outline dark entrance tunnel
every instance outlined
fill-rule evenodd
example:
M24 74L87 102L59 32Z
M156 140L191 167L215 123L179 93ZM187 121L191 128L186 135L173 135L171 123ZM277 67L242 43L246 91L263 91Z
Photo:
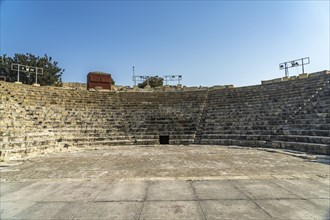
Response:
M169 144L169 135L160 135L159 138L159 143L162 144Z

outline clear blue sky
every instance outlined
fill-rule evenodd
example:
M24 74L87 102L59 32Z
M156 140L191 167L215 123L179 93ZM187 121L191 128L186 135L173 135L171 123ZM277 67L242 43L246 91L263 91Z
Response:
M329 1L191 1L138 1L1 1L1 54L12 56L16 53L30 53L41 56L45 54L53 57L65 70L63 82L85 82L87 73L94 70L112 73L117 85L132 85L132 66L135 66L136 75L162 75L183 74L183 84L190 86L206 86L232 84L237 86L259 84L261 80L281 77L285 74L278 69L278 64L284 61L310 56L311 64L305 67L307 72L312 72L330 69L329 59ZM296 75L300 70L291 68L290 75Z

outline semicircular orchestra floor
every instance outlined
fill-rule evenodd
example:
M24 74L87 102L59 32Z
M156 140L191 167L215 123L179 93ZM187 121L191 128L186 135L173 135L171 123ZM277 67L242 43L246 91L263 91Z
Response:
M115 146L46 154L24 160L9 161L1 164L1 219L192 219L236 219L240 218L275 219L329 219L330 195L330 167L327 158L269 150L251 148L197 145L185 146L162 145L160 146Z

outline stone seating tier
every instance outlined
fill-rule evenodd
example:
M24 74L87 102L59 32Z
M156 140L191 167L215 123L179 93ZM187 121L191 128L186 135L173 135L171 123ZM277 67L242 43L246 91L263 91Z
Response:
M329 154L329 144L330 122L329 111L330 107L329 76L325 74L319 77L315 77L260 86L246 87L238 88L234 90L224 91L215 91L209 92L206 109L203 113L202 121L195 142L205 144L225 144L249 145L254 143L254 145L294 149L317 153Z
M8 118L0 125L6 130L3 134L1 146L3 150L12 153L16 148L18 152L22 152L22 148L31 148L37 145L51 144L40 140L52 137L59 146L88 146L126 144L156 144L159 140L159 134L154 131L174 121L178 122L181 126L176 126L169 130L171 135L170 143L185 143L188 141L193 142L192 137L196 119L194 116L198 110L199 103L198 93L192 92L188 94L184 93L159 93L159 97L155 97L151 94L145 94L143 100L134 94L127 95L122 93L115 96L111 93L100 93L95 96L90 96L91 93L69 93L73 91L62 91L54 88L50 94L48 90L43 91L32 89L28 86L21 86L19 90L4 88L3 92L2 100L8 111L4 118ZM43 137L39 135L28 135L34 132L43 131L46 130L50 132ZM95 130L102 128L107 129L100 134ZM87 136L84 129L93 128ZM165 100L160 103L153 103L159 99ZM190 108L189 114L184 112L186 108ZM71 129L69 135L64 128ZM168 95L171 100L167 103ZM13 84L7 84L9 88ZM193 108L197 105L197 110ZM41 145L40 149L45 149ZM183 98L186 102L182 103Z
M276 83L236 88L214 88L199 90L183 91L123 92L105 92L78 90L70 90L54 87L37 87L0 82L0 137L1 157L9 158L22 153L35 152L66 147L91 147L96 146L141 144L146 145L159 143L159 135L168 135L170 144L226 144L247 146L285 148L323 154L330 154L329 136L330 132L330 74L309 74L310 77Z

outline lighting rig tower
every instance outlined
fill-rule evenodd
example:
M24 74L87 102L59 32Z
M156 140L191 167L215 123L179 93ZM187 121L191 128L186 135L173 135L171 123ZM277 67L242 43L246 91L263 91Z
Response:
M145 76L139 75L135 75L135 68L133 65L132 69L133 71L133 75L132 77L134 85L135 87L137 84L137 82L144 82L146 79L149 86L149 79L153 76ZM177 81L179 85L182 79L182 75L166 75L162 78L165 80L165 85L167 85L169 81ZM155 77L157 77L156 75Z
M137 84L137 82L142 82L149 79L150 78L152 77L150 76L143 76L135 75L135 68L133 65L133 75L132 80L133 78L134 86L138 85ZM149 81L147 81L147 82L149 86Z
M14 63L12 63L11 66L11 70L17 71L17 80L18 84L20 82L19 80L20 76L20 72L31 73L35 73L35 83L37 86L37 77L39 74L43 74L43 68L30 66Z
M180 82L182 79L182 75L166 75L165 77L164 75L165 85L169 84L168 83L168 81L177 81L179 85L180 83Z
M279 68L280 70L284 69L285 71L285 76L288 77L289 75L289 70L287 69L294 67L302 66L302 73L304 73L304 65L310 64L310 58L308 57L304 58L302 58L290 61L284 62L279 64Z

